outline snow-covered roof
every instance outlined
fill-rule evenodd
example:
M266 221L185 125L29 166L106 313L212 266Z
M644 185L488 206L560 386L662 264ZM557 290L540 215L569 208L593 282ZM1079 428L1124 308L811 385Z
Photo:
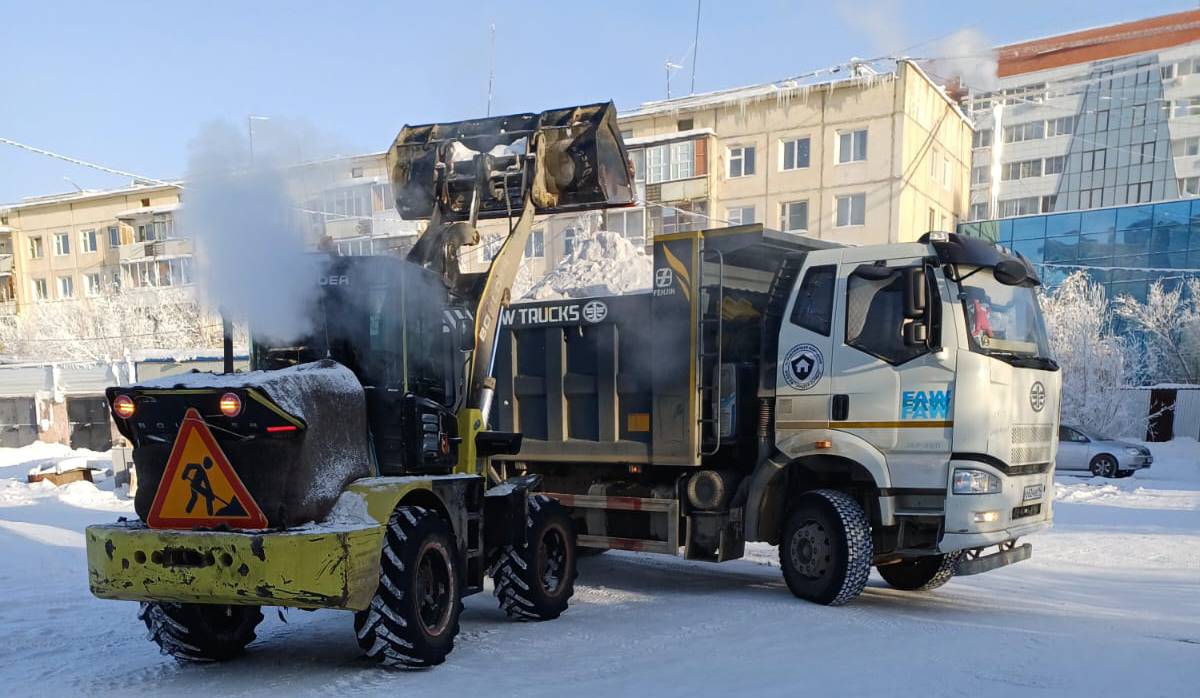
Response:
M715 135L715 131L711 128L705 127L674 132L664 133L625 139L624 142L627 147L636 147L645 145L662 143L677 140L682 140L704 135Z
M224 352L218 348L179 348L177 349L142 349L131 352L130 357L132 361L150 363L173 362L177 363L199 361L222 361ZM247 348L243 347L235 350L234 356L235 360L248 360Z
M178 182L172 182L165 184L136 184L125 187L102 190L87 190L40 196L28 197L19 202L6 204L0 207L10 210L17 210L40 206L65 203L96 198L102 198L168 189L179 189L182 185Z
M120 212L114 216L118 219L132 218L141 215L149 215L174 212L179 209L181 203L175 202L156 206L144 207L140 207Z

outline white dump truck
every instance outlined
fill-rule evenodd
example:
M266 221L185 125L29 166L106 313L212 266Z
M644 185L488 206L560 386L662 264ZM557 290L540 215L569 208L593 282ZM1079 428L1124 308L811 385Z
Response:
M1032 547L1018 539L1050 525L1061 375L1050 351L1037 299L1038 275L1021 255L983 240L934 231L911 243L852 247L746 226L656 236L653 287L649 293L516 304L505 308L495 358L496 400L494 428L523 435L520 451L493 458L493 478L522 473L540 474L546 492L571 509L581 550L626 549L721 561L742 557L747 540L778 544L785 581L796 596L825 604L844 604L862 592L872 565L894 588L933 589L956 575L976 574L1029 558Z

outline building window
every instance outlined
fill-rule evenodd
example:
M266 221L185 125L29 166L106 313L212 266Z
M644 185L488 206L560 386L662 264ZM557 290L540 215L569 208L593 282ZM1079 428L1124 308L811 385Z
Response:
M1065 156L1055 156L1053 157L1049 157L1044 160L1043 171L1043 175L1059 174L1063 172L1065 164Z
M1200 137L1190 137L1173 141L1172 145L1173 157L1183 157L1200 155Z
M149 242L155 240L153 224L144 224L136 226L135 242Z
M1092 171L1105 169L1105 149L1088 150L1083 153L1082 167L1082 171Z
M48 289L46 279L42 278L33 278L31 282L33 294L36 300L43 301L48 299Z
M544 247L544 230L539 228L531 231L530 235L526 242L524 254L525 258L544 258L545 254Z
M1109 127L1109 110L1101 110L1096 112L1096 132L1108 131Z
M677 120L677 130L682 132L683 131L688 131L694 129L694 119L689 118L687 119L681 119Z
M85 291L88 296L94 296L99 295L102 291L102 277L101 273L89 273L85 275L85 283L86 281Z
M989 204L986 202L972 204L970 208L970 220L986 220L989 216Z
M631 129L620 130L620 136L622 140L628 140L634 138L634 131Z
M701 199L697 201L680 202L670 205L656 206L650 213L650 229L655 234L668 234L702 229L708 219L707 203Z
M1006 163L1002 167L1002 181L1010 181L1023 178L1038 177L1042 176L1042 169L1043 161L1040 159L1029 160Z
M972 167L971 180L972 186L987 185L990 181L990 167L986 165Z
M1073 133L1075 117L1067 116L1046 121L1046 138L1064 135L1069 135Z
M111 275L111 282L112 288L116 289L120 289L122 285L121 272L118 270L114 270Z
M1132 108L1132 122L1134 126L1144 125L1146 121L1146 104L1135 104Z
M646 151L642 149L630 151L630 159L633 165L634 173L634 183L636 200L644 203L646 192Z
M807 231L809 227L808 220L808 200L800 201L788 202L781 204L781 213L780 228L785 231L796 232Z
M755 172L755 146L737 146L728 148L729 160L728 177L733 178L745 176L752 176Z
M1009 143L1043 139L1045 134L1045 122L1040 120L1038 121L1004 127L1004 142Z
M937 167L939 158L937 149L933 148L930 152L928 174L930 179L934 181L938 180L937 173Z
M66 299L74 297L74 292L73 277L69 276L60 276L58 279L58 292L59 298Z
M865 224L865 192L835 197L836 212L835 227L859 226Z
M1097 188L1085 190L1080 191L1080 208L1084 209L1093 208L1098 208L1102 206L1102 189Z
M810 167L810 139L806 137L782 142L781 146L782 158L782 170L786 171Z
M695 144L693 140L680 143L673 143L670 147L671 156L670 171L672 180L685 179L695 176Z
M1175 64L1165 64L1159 66L1160 74L1160 78L1163 80L1168 80L1175 77L1176 68Z
M1190 116L1200 115L1200 97L1191 97L1186 99L1171 101L1167 102L1168 108L1169 118L1180 118Z
M867 128L858 130L838 133L838 157L837 161L839 164L853 162L865 161L867 157Z
M1043 195L1041 198L1041 213L1047 213L1052 212L1055 208L1057 199L1057 195Z
M109 248L118 248L121 243L119 226L109 226L108 231Z
M647 182L653 184L671 180L686 179L695 176L695 141L680 142L646 148Z
M740 207L727 208L726 219L731 225L743 225L755 223L755 206L742 206Z
M1041 203L1038 196L1003 200L999 201L999 216L1003 218L1016 216L1036 214L1040 212L1040 207Z
M972 141L973 147L976 149L989 147L992 145L993 135L992 129L983 129L974 132Z
M1151 201L1151 182L1141 182L1139 183L1130 183L1127 187L1126 203L1147 203Z
M577 233L576 229L572 227L566 227L563 231L564 256L570 255L574 252Z
M1141 144L1134 151L1131 159L1133 164L1152 164L1155 160L1155 142L1146 142Z
M928 210L928 219L926 231L931 231L935 230L936 212L934 208L930 207Z
M54 234L54 252L55 256L64 256L70 254L70 237L69 233L64 232Z
M351 178L360 178L364 176L364 171L362 167L351 167Z
M607 221L607 229L612 232L617 232L639 246L645 245L645 209L627 210L611 210L606 211Z
M31 237L29 241L30 259L40 259L44 257L43 239L38 235L37 237Z
M943 188L947 190L951 189L952 182L951 171L951 161L948 155L943 155L942 166L942 180Z
M1195 176L1191 177L1178 179L1178 185L1180 196L1200 196L1200 176Z
M81 253L92 253L96 252L98 248L96 231L92 229L81 231Z

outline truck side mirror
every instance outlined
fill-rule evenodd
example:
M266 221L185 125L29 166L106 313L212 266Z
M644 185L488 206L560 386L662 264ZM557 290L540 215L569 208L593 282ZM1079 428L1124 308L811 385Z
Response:
M927 289L925 271L922 266L903 269L904 310L905 318L916 319L924 317L927 309Z
M905 324L903 328L903 340L906 345L913 346L926 345L928 337L927 328L924 323L916 321L910 321Z

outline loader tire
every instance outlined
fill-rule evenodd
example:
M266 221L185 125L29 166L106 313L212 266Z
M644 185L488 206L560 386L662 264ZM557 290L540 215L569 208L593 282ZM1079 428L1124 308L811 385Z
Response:
M239 655L247 645L256 639L255 629L264 618L259 606L245 606L155 602L141 602L139 616L146 626L150 639L158 645L163 653L183 662L211 662L227 660Z
M954 575L960 554L955 553L927 556L905 559L900 562L877 567L881 577L893 588L909 591L929 591L940 587L947 583Z
M566 510L557 501L539 494L529 497L526 536L526 543L521 546L504 546L491 568L495 595L498 599L500 607L509 617L524 620L549 620L559 617L567 608L574 591L574 581L577 576L575 534L573 523Z
M360 647L369 659L387 667L402 668L418 668L441 664L452 650L455 638L459 631L459 618L462 610L461 587L452 532L446 521L434 511L420 507L400 506L392 515L387 526L381 557L380 583L368 608L355 614L354 625Z
M856 598L862 591L867 581L873 558L873 546L869 522L860 505L847 494L835 490L821 489L804 493L797 500L785 524L779 548L783 575L789 588L796 597L831 606L843 605Z

